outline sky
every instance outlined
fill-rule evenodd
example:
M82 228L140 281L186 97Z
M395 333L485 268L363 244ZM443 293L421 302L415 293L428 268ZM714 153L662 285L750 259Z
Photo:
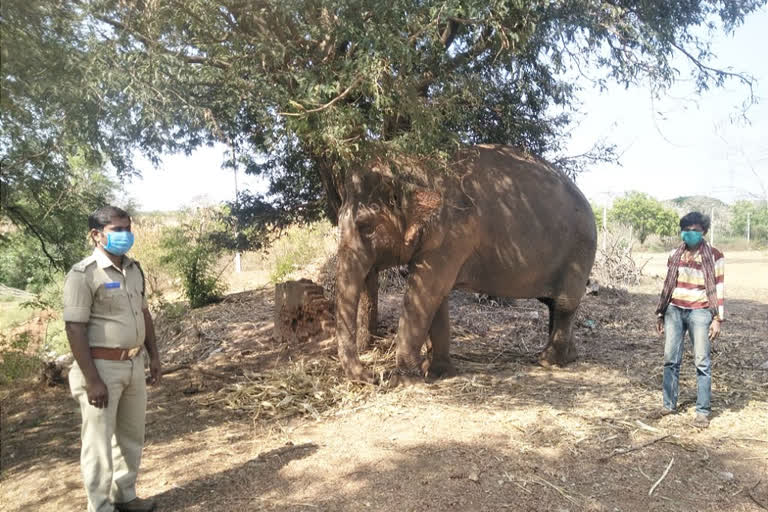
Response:
M587 80L581 80L580 105L567 154L582 154L600 140L615 144L620 155L620 164L596 164L577 178L577 183L588 198L600 204L607 203L629 191L640 191L662 200L680 196L705 195L728 202L766 196L768 187L768 17L768 9L763 8L745 19L745 23L730 35L721 34L714 41L712 49L717 57L710 63L716 67L748 73L757 79L753 89L758 102L747 111L748 121L734 121L748 95L748 89L734 81L727 82L724 87L697 94L691 81L682 80L661 98L654 99L648 89L637 87L627 89L613 84L605 93L594 89ZM173 210L197 204L233 200L235 192L235 178L232 169L221 169L226 146L199 149L190 156L168 155L157 169L140 157L137 163L142 175L126 186L129 195L135 199L142 211ZM262 191L267 187L264 181L240 172L237 177L238 188Z

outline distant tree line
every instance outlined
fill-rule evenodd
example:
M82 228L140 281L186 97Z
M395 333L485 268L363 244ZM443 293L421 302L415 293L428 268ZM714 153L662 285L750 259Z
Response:
M614 201L609 209L595 203L592 204L598 231L602 230L604 210L607 214L606 223L614 226L618 224L630 228L635 238L643 245L651 234L662 238L669 237L676 237L679 231L679 217L689 211L697 210L708 215L715 211L713 226L720 240L728 240L747 239L758 244L768 242L768 203L764 200L741 200L729 205L711 198L677 198L670 201L671 207L645 193L631 191Z

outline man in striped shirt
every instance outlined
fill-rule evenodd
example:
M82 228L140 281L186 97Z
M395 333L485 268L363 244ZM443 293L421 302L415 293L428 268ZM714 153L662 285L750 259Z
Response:
M698 212L691 212L680 219L682 244L670 254L668 261L668 272L657 310L657 330L660 336L665 334L663 386L663 408L653 416L660 417L676 412L679 374L684 344L684 336L687 331L692 342L697 376L697 396L695 425L702 428L709 427L711 384L710 344L720 333L720 324L724 319L724 271L725 261L722 253L709 245L703 237L709 230L710 218Z

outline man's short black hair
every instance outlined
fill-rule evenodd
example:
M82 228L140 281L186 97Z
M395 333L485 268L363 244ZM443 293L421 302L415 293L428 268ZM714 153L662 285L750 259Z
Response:
M696 211L694 211L687 214L681 218L679 223L681 230L685 230L685 228L698 224L702 227L705 233L709 231L710 225L710 218L706 215Z
M105 206L98 209L88 216L88 225L89 229L95 229L100 231L107 225L111 223L113 218L128 218L130 221L130 216L127 212L120 208L112 206Z

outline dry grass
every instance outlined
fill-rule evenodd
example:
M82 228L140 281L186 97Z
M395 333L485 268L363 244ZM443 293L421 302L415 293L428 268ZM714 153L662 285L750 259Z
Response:
M163 387L152 390L148 414L148 439L139 486L141 494L157 496L163 510L203 511L258 510L302 511L439 510L760 511L768 504L768 373L759 367L768 357L768 297L759 291L768 287L768 277L756 271L768 264L765 255L728 255L729 317L713 355L713 421L708 431L692 428L696 376L688 353L681 374L680 413L654 422L646 414L660 405L661 341L653 332L653 308L661 278L649 277L629 291L608 290L586 298L578 315L575 333L581 360L565 369L547 370L532 364L546 340L547 309L536 301L519 300L506 307L478 302L474 295L456 292L452 297L453 359L460 376L427 386L390 390L350 383L341 376L332 343L277 345L271 339L272 289L265 288L243 293L160 326L167 364L187 362L192 366L167 375ZM7 510L80 511L84 502L77 465L78 416L65 388L27 388L2 393L2 500ZM383 293L380 299L381 337L363 361L383 377L393 365L393 342L401 300L399 293Z
M198 404L204 406L214 405L247 413L253 421L266 420L284 420L293 416L308 415L317 420L325 413L335 408L353 407L363 401L374 391L372 387L349 382L343 375L337 363L324 359L294 362L282 367L263 372L247 372L239 382L225 386L212 395L197 400Z

